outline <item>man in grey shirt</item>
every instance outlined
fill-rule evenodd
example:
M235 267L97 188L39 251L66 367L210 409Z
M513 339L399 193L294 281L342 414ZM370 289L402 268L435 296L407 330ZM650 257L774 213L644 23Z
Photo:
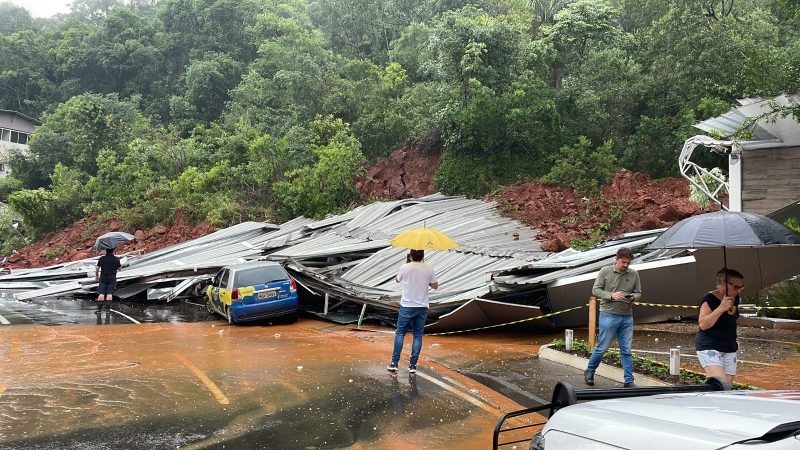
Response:
M594 385L594 373L601 362L604 354L610 346L615 337L619 346L624 376L624 387L634 387L633 368L633 362L631 351L633 332L632 302L641 299L641 288L640 279L637 271L628 267L634 256L629 248L622 247L617 251L614 265L601 268L593 286L592 293L600 302L599 327L599 334L598 341L589 359L588 366L584 374L585 384Z

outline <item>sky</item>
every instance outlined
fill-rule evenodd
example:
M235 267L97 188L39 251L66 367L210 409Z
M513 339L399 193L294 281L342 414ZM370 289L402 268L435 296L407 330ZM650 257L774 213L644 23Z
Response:
M33 17L49 17L59 13L68 13L70 0L0 0L1 1L9 1L13 4L24 7L30 12Z

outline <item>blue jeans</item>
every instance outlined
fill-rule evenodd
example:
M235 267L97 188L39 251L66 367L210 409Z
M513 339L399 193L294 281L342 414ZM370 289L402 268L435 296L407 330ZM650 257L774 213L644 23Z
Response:
M396 365L399 361L404 341L405 334L410 327L412 330L413 338L410 361L410 366L416 366L422 347L422 339L424 327L427 318L428 308L424 307L401 307L398 316L396 333L395 334L392 362Z
M633 371L633 361L631 353L631 347L633 335L633 316L621 315L600 312L599 319L599 333L598 342L593 351L589 359L587 370L590 374L594 374L597 368L600 364L603 356L610 346L616 336L620 351L625 384L634 382Z

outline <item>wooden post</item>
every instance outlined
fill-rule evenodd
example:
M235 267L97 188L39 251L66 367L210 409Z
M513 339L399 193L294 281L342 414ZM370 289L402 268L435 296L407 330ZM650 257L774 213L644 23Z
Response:
M597 327L597 300L595 296L590 296L589 303L589 338L588 338L590 350L588 351L592 351L596 343Z

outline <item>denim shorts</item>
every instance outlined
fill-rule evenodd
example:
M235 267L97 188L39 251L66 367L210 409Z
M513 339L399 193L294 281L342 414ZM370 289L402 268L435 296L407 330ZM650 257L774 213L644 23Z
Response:
M700 363L703 368L710 366L718 366L723 367L725 373L732 376L736 374L737 358L737 352L731 352L727 353L714 350L704 350L696 352Z
M100 281L98 287L98 294L113 294L113 293L116 289L116 283L115 281L109 282L104 282Z

